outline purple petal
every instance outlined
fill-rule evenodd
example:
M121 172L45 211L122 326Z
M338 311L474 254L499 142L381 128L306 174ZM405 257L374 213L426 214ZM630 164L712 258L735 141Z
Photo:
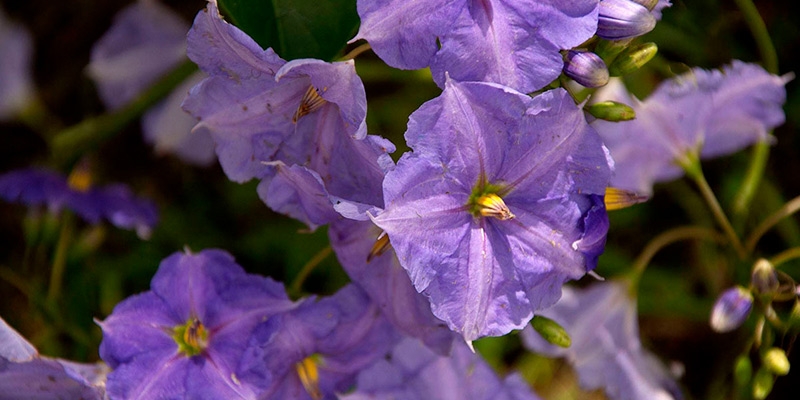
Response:
M8 19L0 8L0 55L3 61L0 67L0 121L10 119L23 110L35 97L35 91L32 74L33 40L26 28Z

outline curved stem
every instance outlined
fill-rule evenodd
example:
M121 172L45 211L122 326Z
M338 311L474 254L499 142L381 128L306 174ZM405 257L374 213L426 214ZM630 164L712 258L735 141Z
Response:
M642 274L644 270L656 253L668 245L679 241L695 239L700 240L709 240L717 242L723 242L724 238L717 232L708 228L696 226L684 226L668 230L660 234L651 240L633 262L632 271L636 276L636 278Z
M773 74L778 74L778 58L775 48L765 24L752 0L734 0L740 10L749 29L756 42L762 61L766 70Z
M326 246L310 259L302 268L289 287L289 292L292 294L299 294L303 283L317 265L333 252L331 246Z
M715 218L727 237L740 259L745 259L747 254L738 236L735 232L730 222L721 207L716 197L705 178L699 166L695 169L687 169L687 173L696 183L703 197L710 208Z
M782 207L759 224L748 237L745 243L745 248L748 253L752 252L760 238L770 229L785 218L800 210L800 196L798 196L789 201Z
M800 258L800 247L795 247L783 251L780 253L770 258L769 261L776 269L780 265L786 262L796 258Z
M358 46L349 52L340 59L340 61L344 61L354 59L361 54L371 49L371 47L369 43L365 43Z
M67 256L72 236L73 219L71 212L63 212L61 223L62 224L53 261L48 289L47 298L48 303L54 304L60 294L64 274L66 267Z

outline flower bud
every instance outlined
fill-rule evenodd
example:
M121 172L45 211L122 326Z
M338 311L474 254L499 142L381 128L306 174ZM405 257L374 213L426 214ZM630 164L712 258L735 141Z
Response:
M609 72L604 61L596 54L591 52L570 50L566 56L563 71L566 75L585 87L595 88L603 86L608 83L609 77Z
M771 372L776 375L781 376L788 375L790 368L790 364L785 352L781 349L776 347L771 348L764 354L763 359L764 366Z
M752 308L753 302L752 294L747 290L740 286L736 286L724 292L717 300L713 308L710 319L711 328L715 331L721 333L732 331L741 325L748 316Z
M658 49L655 43L649 42L629 47L619 54L609 68L609 72L611 76L624 76L639 69L653 58L657 53Z
M565 329L552 319L538 315L537 315L531 320L531 324L535 331L545 340L551 344L564 348L568 348L571 344L571 339Z
M649 10L653 10L658 3L658 0L631 0L633 1L639 4L640 4Z
M635 111L628 105L614 101L605 101L589 105L583 109L596 118L612 122L627 121L635 118Z
M734 364L734 379L737 387L742 388L746 386L750 381L752 377L753 373L752 363L747 355L740 355L736 360Z
M774 376L766 369L762 368L757 371L754 377L752 387L752 393L753 399L758 400L762 400L766 398L772 390L774 382Z
M597 36L606 39L615 40L636 37L651 31L656 26L656 19L647 8L631 0L602 0L599 5L599 14L598 21Z
M751 278L751 284L756 294L772 297L777 291L780 285L776 271L770 262L765 259L758 259L753 267Z

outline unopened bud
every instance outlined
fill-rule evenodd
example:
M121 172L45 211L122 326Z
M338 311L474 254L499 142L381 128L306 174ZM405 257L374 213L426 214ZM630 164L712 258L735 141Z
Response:
M553 320L543 316L537 315L532 319L531 324L534 329L543 339L552 344L560 347L567 348L571 345L571 339L566 330Z
M752 364L749 357L746 355L741 355L736 359L734 366L734 379L737 387L741 388L746 386L750 382L753 373L752 368Z
M779 283L778 276L772 264L764 258L757 260L753 267L751 278L751 284L756 294L771 297L776 293L780 285Z
M612 122L627 121L635 118L635 112L629 105L614 101L605 101L589 105L584 108L587 112L596 118Z
M752 395L755 400L762 400L766 398L772 390L774 382L774 378L772 374L765 368L760 368L757 372L753 380Z
M643 66L653 58L657 53L658 48L655 43L649 42L629 47L619 54L609 68L609 72L611 76L624 76L637 70Z
M656 19L647 8L635 2L628 0L602 0L599 5L598 27L596 34L600 37L606 39L615 40L636 37L651 31L656 26Z
M763 359L764 366L771 372L776 375L781 376L788 375L790 368L790 363L784 350L776 347L771 348L764 354Z
M717 300L712 310L710 321L711 328L715 331L721 333L732 331L740 326L748 316L752 308L753 302L752 294L747 290L740 286L736 286L724 292Z
M609 79L609 72L604 61L597 54L586 51L569 50L566 56L563 71L566 75L585 87L595 88L603 86L607 84Z

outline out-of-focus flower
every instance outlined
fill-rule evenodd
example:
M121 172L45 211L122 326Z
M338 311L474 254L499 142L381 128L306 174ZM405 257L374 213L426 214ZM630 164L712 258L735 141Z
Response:
M255 399L259 389L242 377L240 361L255 327L262 322L274 319L279 314L294 308L296 304L288 299L282 286L271 279L248 274L234 262L233 257L221 250L206 250L195 254L175 253L164 260L152 280L150 291L131 297L117 305L111 315L99 324L104 332L99 354L114 370L108 377L107 387L109 395L114 398L240 398Z
M784 86L791 78L772 75L756 65L735 61L721 70L708 71L699 69L662 83L648 99L642 102L632 97L619 80L613 80L595 95L593 102L612 100L631 105L636 112L636 119L630 121L612 122L597 120L591 123L601 135L615 162L615 173L611 181L611 186L650 195L654 183L674 179L684 174L681 165L690 157L709 158L733 153L757 141L769 139L768 131L784 122L782 106L786 97Z
M566 75L585 87L595 88L603 86L608 83L609 77L609 71L604 62L597 54L591 52L570 50L566 56L563 71Z
M148 238L159 217L155 204L150 200L136 197L126 186L119 184L102 187L93 187L86 183L88 172L79 169L73 172L71 183L63 176L55 172L41 169L22 169L0 175L0 198L12 202L20 202L30 206L46 205L51 212L58 212L64 208L71 210L89 223L96 224L104 218L119 228L135 230L140 237ZM74 183L79 181L84 183Z
M635 300L630 297L628 283L620 281L595 284L586 289L578 290L566 286L561 300L549 309L543 310L541 314L556 321L569 333L572 342L570 347L566 348L553 345L544 340L529 326L522 333L523 344L533 351L552 357L564 357L577 372L581 387L589 390L603 388L610 399L620 400L635 399L670 400L682 398L679 390L663 365L652 354L642 347L639 337Z
M329 63L313 59L283 60L271 49L264 50L242 31L224 21L213 0L206 10L199 12L189 35L188 55L209 77L193 88L183 106L200 120L194 131L211 131L222 168L231 180L242 182L255 178L262 180L258 190L261 197L273 209L301 220L313 228L338 217L328 199L328 195L371 205L376 194L380 196L380 184L385 167L392 162L387 153L395 148L385 139L366 135L366 100L364 88L352 61Z
M614 40L626 39L640 36L652 30L655 26L657 21L655 16L644 6L632 0L601 0L599 6L599 12L597 30L597 36L605 39Z
M94 45L87 71L90 77L96 82L100 96L107 107L113 110L121 108L171 70L186 60L186 35L189 29L188 24L172 11L158 2L150 0L140 0L123 9L115 18L111 28ZM190 133L197 120L181 109L180 105L190 88L203 79L204 74L197 72L176 88L171 95L146 113L143 118L142 126L145 139L154 145L158 153L171 153L190 163L197 165L210 165L214 160L213 144L207 132Z
M717 299L712 310L710 318L710 326L714 331L722 333L729 332L739 327L747 318L752 310L753 302L753 297L750 291L740 286L736 286L727 290Z
M543 87L559 76L563 63L559 50L575 47L590 38L595 32L597 25L598 2L594 0L561 1L557 0L542 0L534 2L509 3L501 1L431 0L409 2L404 0L359 0L357 4L361 22L360 30L353 40L366 39L378 56L391 66L404 69L417 69L429 66L438 85L444 88L446 71L452 79L463 81L486 81L502 84L523 92L530 92Z
M468 399L481 400L534 400L538 398L519 375L511 375L503 379L499 378L489 365L484 362L480 355L474 353L463 343L456 343L449 356L443 356L435 353L418 341L410 338L406 338L395 346L390 356L365 369L359 374L355 392L341 396L341 400L396 399L429 399L452 400Z
M579 278L595 267L597 258L604 248L608 221L602 199L610 174L607 154L597 134L587 125L583 114L564 90L546 92L534 98L498 85L474 82L462 83L449 80L441 96L424 104L411 117L405 137L413 152L404 154L395 169L387 173L384 183L385 210L378 212L372 220L387 233L401 265L406 269L416 289L430 298L434 314L469 341L488 335L498 336L525 326L537 310L556 303L564 281Z
M108 368L104 363L84 364L40 356L34 347L0 317L0 399L105 399L105 381Z
M35 95L32 72L33 41L28 31L23 26L8 19L4 12L0 8L0 57L3 61L0 65L0 121L12 118L19 113L32 101Z
M358 373L386 355L399 338L398 333L382 315L378 308L358 286L350 285L340 289L334 296L318 299L311 298L301 302L295 310L273 317L255 328L247 349L240 363L241 373L238 377L260 387L260 399L284 399L307 400L336 399L336 394L344 392L352 386Z

